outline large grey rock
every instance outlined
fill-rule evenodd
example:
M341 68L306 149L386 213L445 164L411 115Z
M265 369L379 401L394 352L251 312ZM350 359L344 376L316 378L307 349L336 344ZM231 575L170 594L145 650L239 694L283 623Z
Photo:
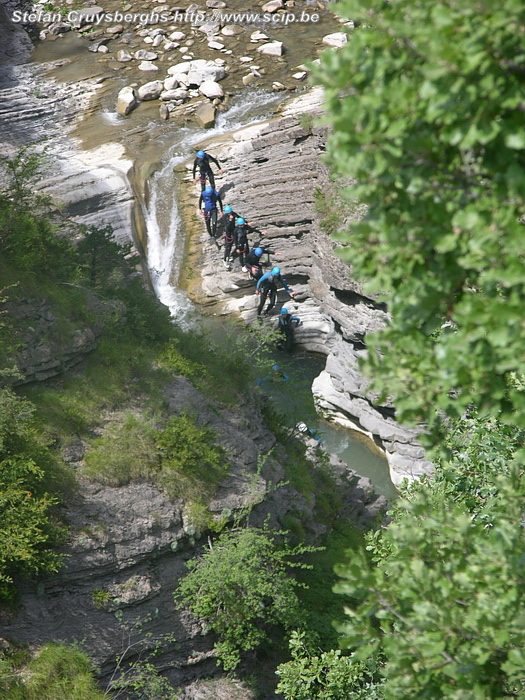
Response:
M284 51L284 47L283 42L277 41L269 42L263 44L257 48L258 52L264 55L277 56L283 55Z
M262 5L262 11L266 13L273 13L280 9L284 8L284 4L283 0L271 0Z
M155 80L147 83L141 86L137 90L137 95L139 100L143 101L147 101L151 100L158 99L161 93L164 89L164 85L163 81L159 80Z
M225 25L221 30L221 34L225 36L233 36L238 35L244 33L245 29L241 25L235 24Z
M265 41L269 39L268 35L267 35L263 32L259 30L255 30L250 36L251 43L252 42L254 42Z
M197 121L201 126L205 128L209 128L213 127L215 123L216 111L215 107L210 103L203 103L197 107L195 113L195 117Z
M188 96L188 91L183 87L173 89L169 90L163 90L160 95L160 99L164 101L174 101L185 100Z
M139 102L134 88L128 86L121 89L118 94L117 101L117 113L121 116L127 116L138 106Z
M206 22L196 27L198 31L202 32L209 36L215 36L220 30L220 23L216 22Z
M142 71L147 72L155 72L159 70L158 66L157 66L153 63L150 61L143 60L145 61L141 61L137 68Z
M179 87L179 82L176 76L170 76L164 80L163 85L165 90L173 90Z
M348 42L348 37L345 33L341 32L337 32L327 35L325 35L322 40L323 43L328 46L337 48L341 48Z
M223 67L212 64L209 64L200 69L191 69L187 74L188 85L199 86L206 81L214 81L216 82L225 78L227 73Z
M158 54L154 52L148 51L144 49L140 49L133 53L135 59L142 61L153 61L158 59Z
M128 52L130 51L122 50L122 49L117 52L116 57L117 61L122 62L128 62L132 60L133 60L133 56Z
M210 99L218 98L222 98L224 96L224 92L220 84L214 81L210 80L206 80L200 85L199 90L202 94Z

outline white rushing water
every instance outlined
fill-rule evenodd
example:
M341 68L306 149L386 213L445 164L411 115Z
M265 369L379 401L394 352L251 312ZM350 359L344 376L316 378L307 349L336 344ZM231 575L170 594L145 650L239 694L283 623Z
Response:
M260 91L250 91L234 102L228 111L220 114L215 128L205 130L179 129L180 138L169 150L161 168L153 176L150 183L151 194L148 207L144 214L147 233L147 262L154 288L159 300L169 308L172 316L182 328L189 328L194 324L193 315L193 306L184 291L177 287L183 261L185 244L178 207L173 171L174 167L190 158L194 150L194 145L204 139L229 132L261 121L268 116L269 108L283 100L282 95Z

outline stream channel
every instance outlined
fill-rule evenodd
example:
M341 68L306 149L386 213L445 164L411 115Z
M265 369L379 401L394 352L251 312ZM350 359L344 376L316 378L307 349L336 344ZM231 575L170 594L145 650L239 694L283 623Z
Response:
M179 139L170 149L162 165L152 177L149 185L150 199L144 215L147 234L147 260L152 282L158 297L168 307L179 325L189 327L194 324L203 325L214 335L220 334L220 322L201 315L178 284L184 261L185 235L178 211L176 192L173 181L173 168L191 157L195 145L204 139L232 131L267 118L282 100L282 96L262 91L251 91L232 102L232 106L218 118L216 128L209 130L185 129L178 131ZM370 478L377 492L391 499L395 498L396 490L390 479L387 462L378 451L374 452L365 445L370 442L367 438L359 440L360 434L321 420L315 410L311 389L312 383L324 367L324 358L310 353L297 351L289 355L275 351L275 361L284 371L285 381L263 380L259 389L271 398L277 410L286 416L291 425L304 421L327 450L339 456L348 466L359 474Z
M217 135L227 133L271 117L286 97L285 93L257 89L245 89L233 97L226 111L220 112L214 128L204 130L196 126L187 125L176 129L158 120L151 110L151 104L144 103L141 114L130 120L116 115L114 92L104 89L99 93L96 107L80 123L75 133L86 150L110 142L116 142L126 146L127 151L141 162L155 163L155 167L146 184L146 203L142 207L150 279L159 300L169 308L176 323L183 328L206 326L214 334L221 333L221 321L203 313L193 304L178 283L183 270L186 236L179 213L174 168L192 157L196 144ZM287 356L276 351L275 360L283 369L289 380L283 382L265 381L261 388L273 401L277 409L295 423L303 420L321 439L324 447L341 458L348 466L359 474L370 478L377 492L392 500L398 494L390 478L388 464L378 449L374 452L370 440L361 434L322 420L316 413L311 392L312 380L324 369L324 358L300 351ZM100 74L100 63L84 50L79 61L79 41L70 34L51 44L39 44L31 59L39 63L59 58L76 59L54 72L54 77L60 81Z

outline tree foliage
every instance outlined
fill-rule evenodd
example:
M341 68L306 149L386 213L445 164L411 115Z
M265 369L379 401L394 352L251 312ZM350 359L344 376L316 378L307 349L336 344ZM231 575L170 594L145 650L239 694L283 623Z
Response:
M327 88L327 102L333 129L328 152L336 175L348 183L344 196L369 206L364 219L340 235L343 256L354 265L354 274L387 300L393 318L386 331L368 337L368 372L382 396L393 395L399 419L426 422L434 445L447 430L448 457L441 457L435 477L411 488L392 513L393 523L369 538L369 551L338 567L338 591L360 601L347 607L347 619L339 628L355 660L382 660L384 698L470 699L523 697L525 675L523 510L525 482L522 471L525 394L521 373L525 348L524 299L525 134L523 130L525 71L524 31L525 7L516 0L489 2L345 0L338 10L359 24L342 50L325 53L319 79Z
M32 423L33 410L30 403L17 397L9 389L1 389L0 394L0 537L2 544L0 548L0 599L10 597L13 592L13 577L19 574L35 574L57 570L62 559L52 548L60 542L64 534L64 529L52 513L57 500L43 485L46 481L48 490L53 481L54 460L48 449L40 442Z
M401 505L396 520L383 533L381 555L373 567L364 553L336 570L343 580L335 589L362 601L353 610L346 610L350 618L340 626L345 645L356 648L355 657L362 660L381 652L385 657L385 698L416 698L465 700L469 698L511 698L525 676L525 593L524 580L525 540L523 536L522 513L524 492L523 479L517 477L500 481L500 497L490 504L490 526L481 518L473 520L469 513L445 500L434 503L422 489Z
M234 669L240 661L241 652L252 650L268 640L270 631L274 627L289 630L301 624L302 618L301 607L296 592L298 584L289 573L291 567L304 566L293 559L307 551L314 551L311 547L299 546L292 548L276 541L276 535L283 533L271 533L252 528L223 532L204 555L189 562L190 572L181 582L174 596L180 607L187 606L197 617L206 622L219 637L215 647L218 659L225 669Z
M412 0L348 0L339 5L339 13L363 23L351 33L344 49L325 53L319 78L327 88L327 102L333 129L328 155L338 176L357 180L346 192L349 199L366 203L370 208L364 220L341 235L346 259L354 265L358 274L374 281L368 288L385 293L393 319L387 331L370 339L369 368L383 394L394 394L401 419L423 420L432 427L438 421L438 408L449 416L459 416L470 403L523 426L525 419L525 393L523 385L509 382L509 375L521 369L525 349L523 248L525 200L525 134L523 127L525 72L524 36L525 6L518 0L482 3Z
M289 643L292 659L278 667L277 674L280 678L276 691L282 693L287 700L361 700L379 700L383 698L381 690L382 681L376 681L376 670L373 664L357 661L350 656L345 656L340 650L320 651L312 651L306 632L293 631Z
M48 212L50 200L35 189L35 183L41 175L42 158L28 148L23 148L12 158L0 158L0 173L3 177L4 184L0 189L0 252L3 259L22 273L35 272L47 274L51 273L59 279L65 279L73 271L74 250L67 238L58 236L50 220Z

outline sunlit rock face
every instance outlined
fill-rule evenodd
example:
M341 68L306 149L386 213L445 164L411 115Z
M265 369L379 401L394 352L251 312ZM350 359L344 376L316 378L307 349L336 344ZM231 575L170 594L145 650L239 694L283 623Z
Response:
M319 410L329 418L366 434L385 451L394 485L427 474L432 468L417 440L417 432L398 426L392 406L378 407L358 366L359 359L365 352L366 334L384 327L388 319L387 307L364 294L361 285L352 278L352 269L338 257L334 240L323 232L323 220L338 203L332 197L328 172L321 160L328 134L326 127L316 125L314 117L320 114L322 95L315 89L288 104L276 118L215 139L204 146L221 160L225 174L216 180L223 193L223 202L264 233L250 235L250 245L260 242L271 249L270 266L279 265L287 283L296 293L293 299L280 286L276 307L265 323L276 324L279 310L283 305L303 320L295 335L298 347L327 356L326 368L314 382L313 389ZM237 313L248 323L255 323L258 298L254 293L255 285L237 261L230 271L223 266L221 253L203 232L198 265L201 270L201 282L194 296L202 303L219 307L221 313ZM192 186L183 188L183 201L194 199L197 193ZM363 213L358 206L345 222L348 226ZM188 219L188 228L195 228L195 223ZM187 206L193 218L195 209Z

